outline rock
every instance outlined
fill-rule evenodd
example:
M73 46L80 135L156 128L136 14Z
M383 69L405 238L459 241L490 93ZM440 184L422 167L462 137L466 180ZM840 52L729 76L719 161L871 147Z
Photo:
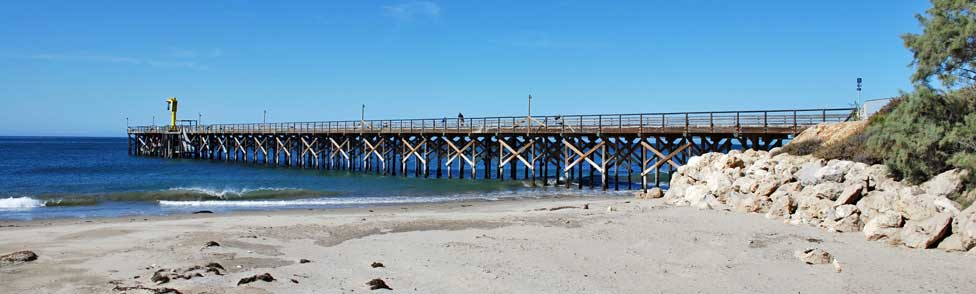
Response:
M849 161L835 160L830 160L824 167L820 169L815 173L815 177L817 178L819 183L828 182L840 183L844 182L844 177L846 173L850 168L853 164L853 163Z
M964 252L967 248L964 247L961 234L956 233L947 237L937 244L937 248L949 252Z
M903 219L901 215L892 211L886 211L876 215L872 218L864 225L863 232L868 240L872 241L887 238L896 237L903 224Z
M763 197L751 194L743 194L732 192L729 199L729 205L736 211L747 213L761 213L766 211L771 205L771 201L768 197Z
M664 194L663 190L657 187L656 187L649 189L646 193L644 192L638 192L636 198L639 199L652 199L661 198L665 195Z
M299 263L302 264L310 263L311 261L307 259L301 259L300 258Z
M940 213L923 220L911 220L906 223L900 234L901 238L905 245L911 248L931 248L944 238L949 230L952 217L949 213Z
M213 241L209 241L205 243L204 247L217 247L222 246L217 242Z
M383 263L377 262L373 262L371 265L372 268L376 268L385 267Z
M821 249L815 248L809 248L795 252L795 256L801 261L805 263L810 265L817 264L827 264L833 262L833 256L827 252Z
M800 168L794 175L801 185L806 186L812 186L820 183L821 179L818 175L821 168L823 168L823 162L819 160L815 160L810 162L804 163Z
M370 290L376 290L381 289L394 290L386 284L386 282L381 279L377 278L366 283Z
M818 225L826 219L832 212L832 201L812 196L803 196L798 199L797 209L791 218L791 222L797 224L805 224Z
M964 251L972 248L976 248L976 205L970 205L969 207L958 214L954 219L952 226L952 231L959 236L961 245Z
M860 185L851 185L846 187L835 201L834 205L837 206L852 204L856 204L860 199L862 195L863 187Z
M718 173L713 173L706 177L705 182L707 186L709 192L717 198L723 198L728 196L732 189L733 182L730 177L724 174Z
M255 275L248 277L243 278L236 284L239 286L245 284L251 283L257 281L272 282L277 280L274 277L268 273L263 273L265 274Z
M171 280L169 276L162 269L157 271L153 274L153 275L150 280L158 285L164 284L169 282Z
M750 176L746 176L744 177L740 177L736 179L733 183L733 190L737 191L741 193L745 193L749 194L753 193L758 189L759 183L757 179Z
M842 267L838 260L834 259L832 263L835 270L835 272L840 273L843 271Z
M770 207L765 216L769 219L773 219L777 220L786 219L790 217L794 212L796 208L796 204L791 197L784 195L784 196L772 198L772 203Z
M832 212L832 214L826 222L824 227L831 231L838 232L857 232L862 230L863 226L859 213L855 205L848 204L836 207Z
M741 158L733 156L729 156L725 158L724 162L724 166L726 169L739 168L743 168L745 167L745 163Z
M38 257L34 252L27 250L23 250L0 256L0 266L14 265L28 262L35 261Z
M919 186L924 190L926 194L941 197L948 197L956 193L961 192L964 187L964 178L969 174L966 170L954 169L942 173L932 178Z
M821 199L826 199L832 201L834 201L839 198L845 187L843 184L832 182L822 182L824 183L817 184L813 186L808 186L803 189L800 193L813 195Z
M939 213L946 212L953 216L959 213L959 205L944 197L925 194L919 195L903 195L899 199L894 202L894 209L903 215L906 219L913 220L925 219Z
M894 212L894 202L898 200L899 196L896 192L888 191L882 191L872 191L866 194L856 205L862 216L862 221L868 222L872 219L884 212Z

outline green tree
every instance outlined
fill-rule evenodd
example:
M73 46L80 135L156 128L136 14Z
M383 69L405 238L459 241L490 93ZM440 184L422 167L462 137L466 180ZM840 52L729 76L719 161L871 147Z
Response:
M976 13L976 0L932 0L933 7L926 11L927 16L921 15L915 16L924 28L922 34L906 34L902 36L906 46L914 55L913 65L917 67L912 77L912 81L919 85L927 86L932 77L938 78L945 86L950 88L962 85L973 85L976 80Z

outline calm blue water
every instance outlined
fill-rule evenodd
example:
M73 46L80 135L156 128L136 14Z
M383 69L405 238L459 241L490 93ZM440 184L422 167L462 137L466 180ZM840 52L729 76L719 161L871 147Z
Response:
M285 168L274 168L201 160L172 160L127 156L125 138L0 137L0 219L26 219L74 217L93 217L182 213L200 210L224 211L239 209L270 209L359 206L381 204L450 201L466 199L490 199L572 193L576 190L527 188L524 182L514 181L456 180L366 175Z

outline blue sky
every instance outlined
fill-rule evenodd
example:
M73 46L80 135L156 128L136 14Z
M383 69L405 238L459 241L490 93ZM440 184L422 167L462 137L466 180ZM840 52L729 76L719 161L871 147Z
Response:
M452 116L461 111L468 117L525 114L525 96L534 95L533 113L558 114L845 107L854 101L854 79L863 76L865 98L888 97L910 89L911 55L903 46L899 34L921 31L913 15L929 7L928 1L749 1L693 0L685 1L308 1L9 1L0 5L0 96L5 112L0 118L0 135L52 135L123 136L126 116L132 125L149 124L154 114L163 123L166 96L179 96L181 118L194 119L201 113L205 122L259 122L265 108L271 121L358 120L360 104L367 104L367 118L407 118Z

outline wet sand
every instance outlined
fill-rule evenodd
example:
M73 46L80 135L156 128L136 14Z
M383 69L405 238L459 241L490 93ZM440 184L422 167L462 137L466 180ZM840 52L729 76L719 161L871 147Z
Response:
M813 227L793 226L769 220L760 215L664 206L659 200L635 200L619 197L560 198L390 206L367 208L207 214L81 220L75 219L0 222L0 254L29 249L40 255L36 262L0 267L0 293L152 293L134 288L171 288L186 293L529 293L859 293L904 292L971 293L976 291L976 256L930 250L915 250L866 241L861 234L828 233ZM831 265L807 265L794 258L794 251L816 246L834 254L844 270L838 274ZM155 272L169 273L218 262L225 270L202 273L187 280L177 278L159 286L149 280ZM277 281L236 285L243 277L269 272ZM369 290L365 283L375 278L383 279L393 290ZM567 208L551 211L546 208L589 205L589 209ZM204 247L208 241L216 241L220 246ZM372 262L381 262L385 267L371 268Z

